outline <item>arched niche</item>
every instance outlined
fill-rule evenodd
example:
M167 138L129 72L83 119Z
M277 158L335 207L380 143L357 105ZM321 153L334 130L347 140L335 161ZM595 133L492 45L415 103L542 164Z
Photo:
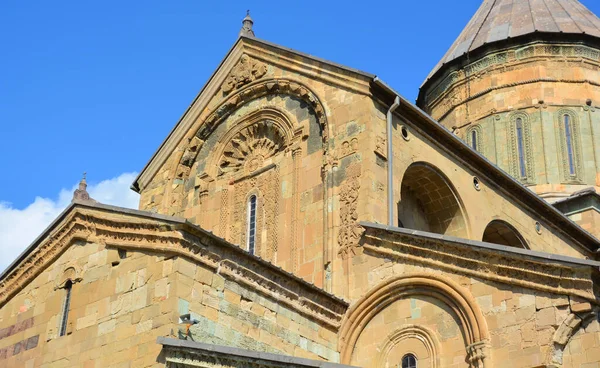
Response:
M470 367L491 367L488 344L489 336L486 322L477 304L472 297L464 288L441 276L427 273L398 276L380 283L359 300L351 307L343 320L339 335L341 336L340 342L341 362L345 364L352 364L353 355L359 339L369 323L376 318L386 318L381 314L389 306L399 300L421 297L436 300L438 305L449 311L457 320L456 324L464 337L466 360ZM373 355L373 365L378 357Z
M439 342L435 336L435 332L423 326L408 324L397 329L385 338L384 342L378 349L377 359L372 367L381 368L389 368L390 355L397 354L395 361L401 361L401 358L408 354L413 355L417 361L418 368L436 368L440 367L439 360L440 349ZM399 355L396 350L400 351Z
M437 168L427 163L419 162L409 166L404 175L401 184L401 199L398 205L398 213L399 223L402 227L441 234L445 234L464 238L468 238L468 227L466 215L461 202L453 186L444 174Z
M483 234L482 241L497 244L520 248L528 249L527 243L518 231L513 226L506 222L501 220L492 220L486 227Z

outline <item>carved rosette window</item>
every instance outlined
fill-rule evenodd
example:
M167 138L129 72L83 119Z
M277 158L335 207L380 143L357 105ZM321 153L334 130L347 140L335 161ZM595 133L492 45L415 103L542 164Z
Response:
M520 112L512 115L509 122L510 150L510 172L513 177L525 184L535 184L535 176L532 141L530 121L527 114Z
M557 112L557 118L559 134L558 139L561 152L562 173L563 179L565 183L580 183L582 170L581 163L580 129L577 114L573 111L564 109Z
M257 114L250 123L240 123L225 142L216 164L217 168L217 180L229 189L222 191L222 196L221 223L227 222L228 232L222 223L221 235L233 242L268 260L272 260L277 249L278 236L277 219L279 199L281 194L279 169L281 162L286 156L284 152L288 146L289 135L285 131L285 124ZM252 197L255 201L252 207L247 206Z
M284 136L275 126L274 122L269 120L263 120L245 128L236 134L228 143L220 160L219 164L220 175L232 173L237 173L250 174L263 167L266 161L280 152L285 148L285 140Z

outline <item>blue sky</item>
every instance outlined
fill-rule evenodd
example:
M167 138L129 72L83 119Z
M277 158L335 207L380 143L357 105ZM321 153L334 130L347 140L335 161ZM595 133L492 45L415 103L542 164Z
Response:
M255 32L260 38L378 75L410 100L415 100L420 85L480 5L481 0L379 1L373 2L323 1L260 1L108 1L93 2L71 1L5 1L0 3L0 44L3 50L0 60L0 171L4 180L0 180L0 223L3 209L16 222L15 213L31 217L23 211L46 199L53 209L45 214L46 222L68 201L69 193L85 170L99 200L134 207L136 198L129 193L111 193L107 183L120 183L117 190L126 190L124 182L143 167L217 66L236 39L245 11L249 8L255 21ZM600 1L582 0L594 12L600 15ZM0 228L0 246L3 241Z

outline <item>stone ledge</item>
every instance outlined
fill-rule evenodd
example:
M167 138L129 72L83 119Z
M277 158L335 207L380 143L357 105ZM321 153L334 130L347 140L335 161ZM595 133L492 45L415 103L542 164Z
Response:
M360 224L367 229L361 244L363 252L374 256L415 263L459 274L561 295L577 296L596 306L599 302L594 293L592 277L599 272L600 262L563 256L487 243L420 231L364 222ZM469 252L464 251L469 248Z
M351 366L290 356L254 351L243 349L209 344L163 337L157 337L157 343L163 345L163 349L167 363L183 364L186 367L219 367L223 366L240 367L262 367L317 368L357 368Z

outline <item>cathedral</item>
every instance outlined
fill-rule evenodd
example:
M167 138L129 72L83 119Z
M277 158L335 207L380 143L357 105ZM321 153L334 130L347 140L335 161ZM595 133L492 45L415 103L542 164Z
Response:
M257 38L249 13L243 20L239 38L131 186L140 196L139 210L108 206L91 199L83 178L70 206L0 275L0 367L10 367L319 368L469 368L600 367L600 101L600 19L576 0L486 0L421 86L416 104L405 99L378 77Z

